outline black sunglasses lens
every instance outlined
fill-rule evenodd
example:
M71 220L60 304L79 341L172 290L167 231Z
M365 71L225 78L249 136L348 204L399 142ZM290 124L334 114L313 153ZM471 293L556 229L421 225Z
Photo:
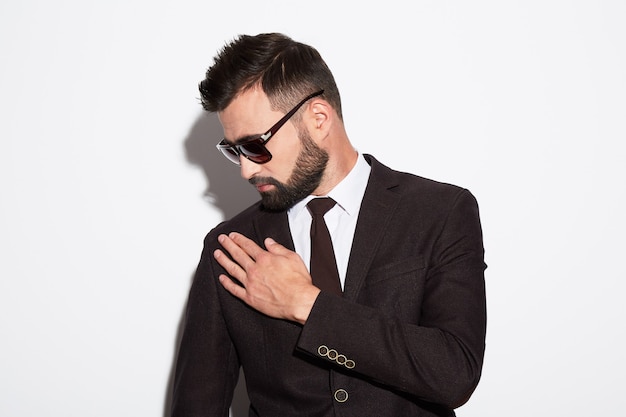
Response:
M267 162L271 159L271 155L262 143L256 142L249 142L239 146L240 153L250 160L256 163L262 164Z

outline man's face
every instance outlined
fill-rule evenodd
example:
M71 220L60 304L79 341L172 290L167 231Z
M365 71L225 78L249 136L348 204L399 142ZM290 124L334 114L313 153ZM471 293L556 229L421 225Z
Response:
M315 191L322 179L328 159L328 153L317 146L304 127L299 131L293 123L287 122L275 135L267 145L268 150L272 153L272 159L268 163L258 164L241 157L241 175L257 188L261 196L264 207L271 210L286 210ZM223 111L218 114L224 129L224 137L233 144L240 138L263 133L284 115L280 112L272 110L266 95L259 89L253 89L240 95Z

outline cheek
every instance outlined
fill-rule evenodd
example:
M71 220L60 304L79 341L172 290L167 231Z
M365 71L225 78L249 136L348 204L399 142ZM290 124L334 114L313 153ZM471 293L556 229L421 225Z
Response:
M272 159L267 165L268 170L268 174L283 183L287 183L293 171L301 149L299 141L296 143L288 143L278 149L271 149Z
M290 179L292 175L293 169L295 166L295 158L284 162L271 173L270 175L277 180L283 184L288 184Z

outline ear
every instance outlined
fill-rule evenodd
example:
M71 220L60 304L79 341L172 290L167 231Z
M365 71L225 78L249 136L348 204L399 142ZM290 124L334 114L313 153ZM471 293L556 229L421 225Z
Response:
M313 139L319 144L319 142L328 136L334 120L334 112L332 107L324 99L316 99L309 104L309 113L310 117L308 120L308 125L309 131Z

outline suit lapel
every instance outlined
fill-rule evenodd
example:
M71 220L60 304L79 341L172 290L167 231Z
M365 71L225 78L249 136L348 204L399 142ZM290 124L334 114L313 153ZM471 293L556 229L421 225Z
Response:
M381 243L386 227L393 215L400 199L400 195L392 190L397 184L390 169L381 164L368 154L365 158L371 163L372 169L360 210L348 265L344 290L344 297L352 300L356 299L374 257Z
M255 231L257 235L257 243L264 248L263 240L268 237L270 237L280 244L293 251L294 249L294 245L289 228L288 219L286 211L280 212L271 212L261 210L253 220Z

